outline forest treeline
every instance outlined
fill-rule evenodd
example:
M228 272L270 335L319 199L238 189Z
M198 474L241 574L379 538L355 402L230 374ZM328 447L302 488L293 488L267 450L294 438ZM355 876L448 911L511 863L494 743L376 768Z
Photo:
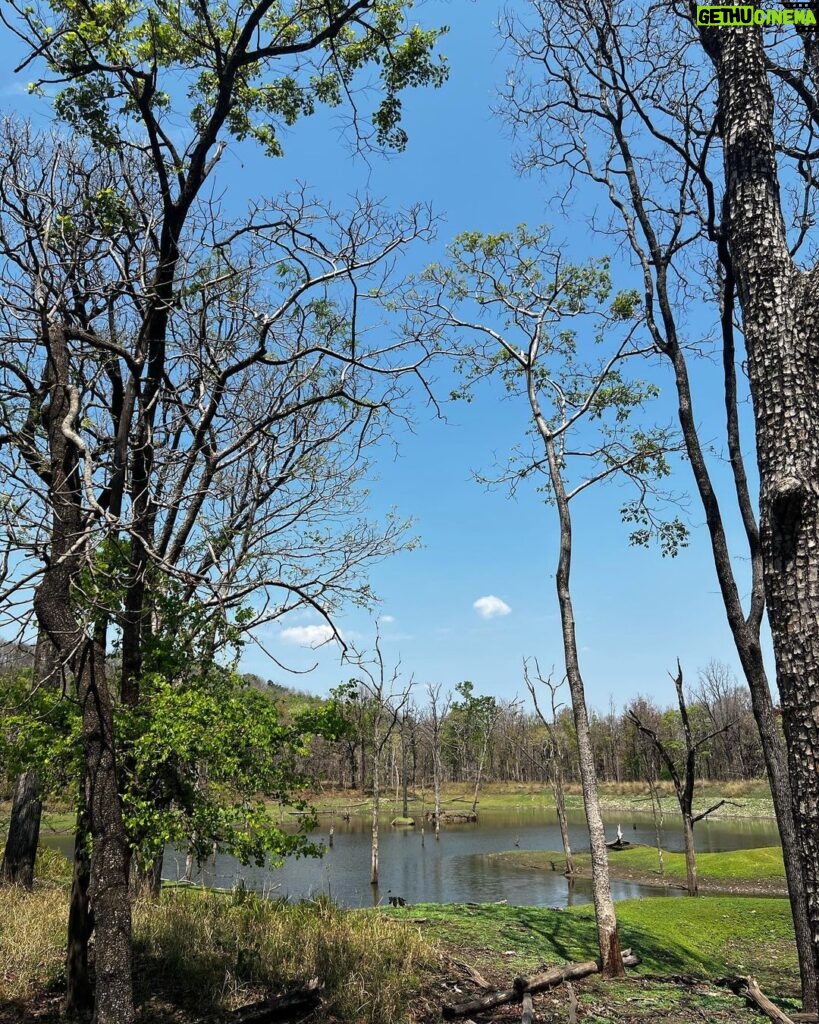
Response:
M570 706L561 705L553 719L554 737L535 712L530 699L502 699L476 695L471 683L461 683L450 697L438 730L440 750L436 751L434 717L421 689L398 714L382 759L383 786L388 790L406 783L415 791L433 784L436 753L440 754L441 783L508 782L530 784L549 782L553 758L559 759L565 783L580 782L576 739ZM698 680L688 689L688 710L695 736L711 736L698 753L697 776L706 780L752 780L765 776L764 761L747 687L741 687L725 664L713 661L698 673ZM668 771L651 742L641 735L628 714L634 710L643 724L653 729L669 751L682 763L685 749L681 718L671 683L662 698L645 696L619 708L613 696L607 709L592 710L589 721L598 779L609 783L669 780ZM347 699L348 732L338 741L315 740L309 759L311 776L323 783L351 789L369 788L371 780L373 698L362 685Z
M439 722L436 728L429 688L411 687L406 696L384 695L380 698L389 725L380 758L382 785L387 794L406 785L416 794L432 787L438 759L441 784L510 783L547 785L556 760L565 783L579 783L580 777L573 718L559 687L556 691L556 711L549 710L548 727L534 710L530 696L508 699L476 694L473 685L466 680L447 693L436 687ZM730 668L717 660L698 671L696 681L687 688L689 717L696 737L711 736L698 752L697 777L710 781L750 781L764 777L764 761L747 688L740 685ZM593 709L589 720L598 779L614 783L669 781L669 773L653 744L636 728L630 713L655 732L673 756L683 764L685 745L681 718L670 681L664 697L642 696L619 708L613 695L606 709ZM302 781L315 788L372 789L373 721L378 699L364 683L354 680L335 691L346 727L337 739L314 736L303 764ZM248 672L239 678L248 692L264 694L277 707L283 722L296 717L300 709L321 706L322 699ZM0 685L33 668L34 651L22 645L0 645ZM14 771L2 771L0 796L10 800L16 780Z

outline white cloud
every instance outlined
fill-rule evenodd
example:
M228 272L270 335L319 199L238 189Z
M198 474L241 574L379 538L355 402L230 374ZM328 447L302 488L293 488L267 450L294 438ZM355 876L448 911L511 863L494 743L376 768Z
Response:
M391 615L384 615L380 617L380 622L386 624L393 624L395 621L395 617Z
M326 624L314 624L302 626L294 626L281 630L281 641L287 643L315 648L329 641L334 635L332 628Z
M479 598L473 603L473 607L483 619L490 619L496 617L509 615L512 611L511 607L498 597L493 595L488 595Z

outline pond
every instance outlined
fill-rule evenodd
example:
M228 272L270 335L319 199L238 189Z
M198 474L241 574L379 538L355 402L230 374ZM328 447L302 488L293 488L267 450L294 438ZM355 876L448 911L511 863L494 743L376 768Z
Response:
M571 886L560 872L512 868L486 855L509 850L560 850L561 842L554 811L546 808L484 811L477 823L444 825L438 843L428 828L422 839L421 828L393 828L383 821L380 830L380 885L375 893L369 883L370 859L370 821L323 816L314 837L327 843L330 824L334 826L334 844L321 859L290 859L281 869L243 867L230 857L220 856L203 864L192 880L211 886L229 889L241 879L248 888L294 899L328 895L345 906L360 907L387 900L388 895L400 896L409 902L488 902L507 900L511 905L558 906L591 902L591 882L577 878ZM778 845L778 834L773 820L717 819L698 823L695 832L698 851L707 852ZM625 837L632 842L654 845L655 835L652 816L631 814L628 818L604 815L609 838L614 839L620 823ZM615 900L658 894L661 890L612 879L612 889ZM582 811L570 812L571 840L576 851L588 849L588 840ZM164 877L174 880L184 877L185 855L171 849L166 852ZM682 850L682 832L671 814L667 814L662 843L666 849Z
M559 871L514 868L487 855L510 850L560 850L561 842L554 811L544 807L480 812L479 822L443 825L439 842L428 829L422 838L421 828L394 828L384 819L380 828L380 885L375 889L369 885L370 857L370 819L361 817L345 821L339 816L323 815L313 838L327 843L330 824L334 826L334 844L321 859L290 859L280 868L245 866L222 854L194 869L192 881L211 887L232 889L241 879L246 887L276 897L296 899L327 895L346 907L363 907L386 901L389 895L401 896L409 903L428 902L484 903L505 900L514 905L561 906L591 902L591 882L587 879L577 879L570 885ZM698 851L709 852L778 845L778 834L773 819L718 819L699 822L694 830ZM619 823L630 842L655 845L654 823L650 815L603 814L608 837L614 840ZM659 895L664 891L612 878L612 892L615 900ZM173 881L184 878L186 854L169 846L165 855L163 878ZM571 839L576 852L589 849L583 812L569 812ZM666 814L662 845L669 850L682 850L682 831L671 812ZM71 856L72 840L63 835L45 840ZM682 890L668 889L668 895L680 895Z

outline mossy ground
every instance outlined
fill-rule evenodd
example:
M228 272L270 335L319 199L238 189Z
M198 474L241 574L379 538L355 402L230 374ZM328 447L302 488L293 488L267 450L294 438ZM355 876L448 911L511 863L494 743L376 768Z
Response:
M786 886L781 848L769 847L713 853L699 853L696 858L699 887L703 891L755 895L786 895ZM663 873L660 875L657 849L646 846L636 846L609 853L610 876L654 886L684 886L686 881L684 853L663 851ZM565 870L565 858L561 851L514 851L489 855L492 859L513 869ZM590 876L590 856L587 852L574 855L575 871L582 876Z
M617 906L622 945L638 951L642 962L624 981L606 982L593 977L577 985L581 1023L663 1020L672 1024L753 1020L758 1018L736 996L713 985L716 978L732 974L754 974L766 992L786 1009L797 1007L798 975L788 903L772 898L703 897L696 899L655 898L621 902ZM457 906L419 905L387 913L415 924L422 936L435 943L450 957L468 962L493 983L506 988L517 973L530 974L559 963L592 959L596 957L596 932L591 907L572 908L562 911L492 905ZM539 1019L551 1022L568 1021L568 998L563 988L535 998ZM443 998L455 1001L463 997L449 985L440 983ZM493 1021L519 1019L520 1008L492 1016ZM464 991L464 977L456 987Z

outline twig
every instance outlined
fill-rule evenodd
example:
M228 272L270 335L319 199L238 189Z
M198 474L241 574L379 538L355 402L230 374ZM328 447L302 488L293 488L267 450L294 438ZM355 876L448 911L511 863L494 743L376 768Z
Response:
M578 1001L574 991L574 989L570 981L566 981L566 986L569 997L569 1024L577 1024L577 1015Z

